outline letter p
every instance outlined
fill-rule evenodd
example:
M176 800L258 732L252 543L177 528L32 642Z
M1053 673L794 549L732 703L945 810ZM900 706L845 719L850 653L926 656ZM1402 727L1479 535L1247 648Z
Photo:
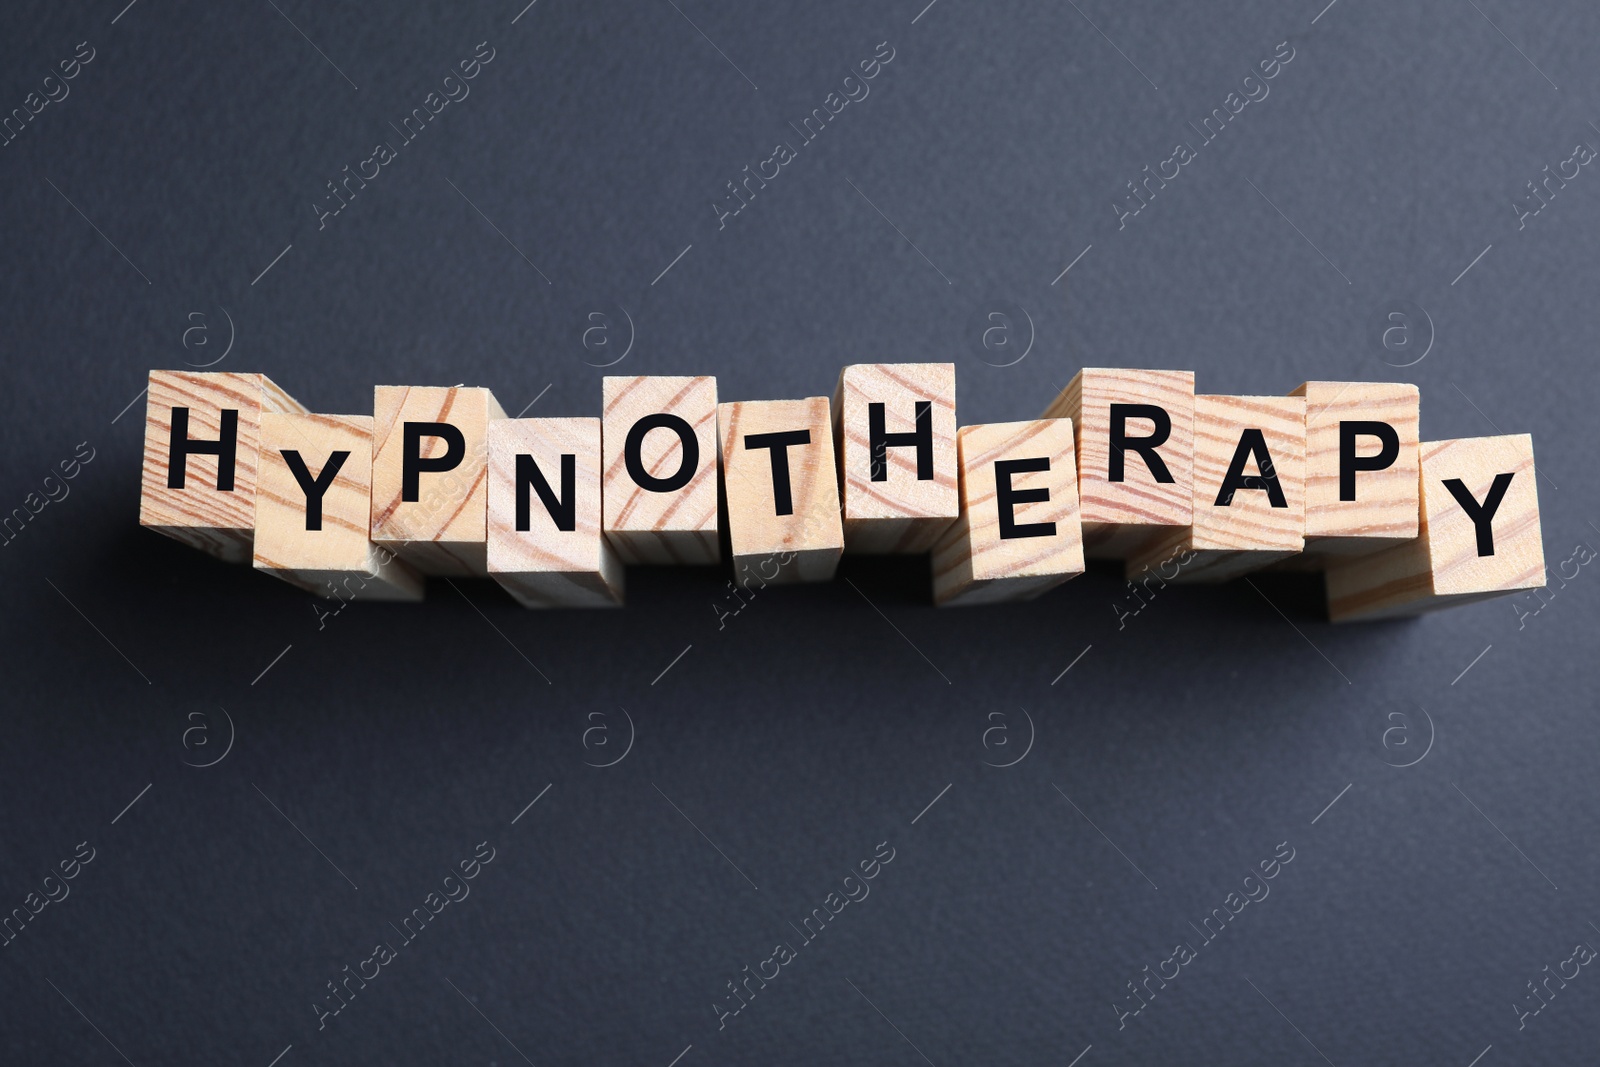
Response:
M424 472L438 473L452 470L460 465L465 456L465 440L461 430L451 424L438 422L405 422L403 430L402 482L402 502L417 502L420 498L420 474ZM442 456L422 457L422 441L424 437L436 438L445 442L445 450Z

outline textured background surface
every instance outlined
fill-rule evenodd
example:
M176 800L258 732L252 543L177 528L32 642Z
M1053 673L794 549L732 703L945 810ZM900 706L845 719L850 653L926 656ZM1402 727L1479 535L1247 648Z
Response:
M1586 168L1520 229L1515 199L1581 142L1600 146L1600 80L1589 57L1600 16L1585 3L1106 3L814 3L781 10L712 2L385 4L13 4L0 34L0 107L15 108L84 40L96 56L0 155L5 341L0 508L19 506L84 441L96 457L0 554L5 731L0 754L0 906L15 908L84 840L96 857L0 954L0 1059L14 1063L673 1063L1200 1063L1575 1063L1591 1061L1600 982L1587 968L1518 1031L1518 997L1600 931L1594 651L1600 576L1568 559L1597 532L1593 257L1600 179ZM764 594L719 628L716 572L634 572L622 613L533 615L485 583L437 584L425 608L357 606L321 621L295 590L138 529L141 384L151 366L262 370L319 412L369 412L374 383L490 385L511 413L594 415L603 369L632 338L625 373L716 373L724 400L827 394L846 361L954 360L962 422L1030 418L1083 363L1194 367L1204 392L1284 393L1307 377L1415 380L1423 389L1423 438L1533 431L1553 596L1535 617L1501 600L1410 623L1330 629L1301 589L1280 581L1164 593L1135 616L1115 574L1093 573L1022 607L934 613L921 564L847 564L836 584ZM483 40L495 53L470 89L321 230L313 205ZM472 886L320 1031L313 1005L483 840L497 852ZM884 40L895 59L757 199L720 229L713 204ZM1153 201L1119 230L1115 199L1287 39L1295 58ZM794 926L885 840L896 858L814 943L800 947ZM1296 857L1210 946L1191 929L1283 841ZM720 1030L715 1003L785 940L800 950L769 987ZM1187 939L1199 956L1136 1017L1125 986Z

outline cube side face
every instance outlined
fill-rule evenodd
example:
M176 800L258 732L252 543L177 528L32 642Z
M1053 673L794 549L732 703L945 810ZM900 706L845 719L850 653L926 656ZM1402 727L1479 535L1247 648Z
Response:
M1464 595L1534 588L1545 584L1545 569L1537 495L1537 483L1531 437L1525 434L1428 442L1421 447L1422 489L1425 530L1423 536L1429 548L1433 591L1436 595ZM1487 503L1496 480L1511 476L1489 524L1493 544L1480 546L1475 522L1445 482L1456 481L1480 505ZM1492 555L1479 555L1480 547L1492 547Z
M259 475L256 498L256 532L253 561L259 570L370 573L376 568L376 552L369 535L371 488L371 451L373 418L366 416L264 413L261 418ZM307 530L307 499L283 452L297 452L309 475L317 479L337 450L349 453L321 498L320 530Z
M965 503L973 536L973 573L975 578L1075 576L1084 570L1076 475L1073 423L1068 418L1014 423L990 424L963 428L963 466ZM1049 498L1008 503L1011 521L1019 531L1046 524L1055 525L1054 534L1001 538L998 463L1041 460L1050 463L1046 470L1017 470L1007 475L1008 493L1031 496L1043 489Z
M959 512L955 400L956 378L954 364L863 364L844 367L833 402L847 549L865 551L924 551ZM872 405L883 404L883 431L889 440L918 431L916 415L918 403L929 404L928 478L921 477L919 448L911 444L887 445L883 450L879 479L875 480L871 443Z
M1058 418L1069 418L1073 421L1076 433L1080 435L1082 430L1081 414L1084 371L1080 370L1058 394L1039 417L1043 419ZM1080 458L1082 445L1080 440L1076 440L1076 444Z
M1192 548L1204 551L1243 551L1284 554L1300 552L1304 547L1305 509L1305 399L1300 397L1200 395L1196 399ZM1280 488L1284 507L1275 507L1270 492L1261 488L1236 488L1226 506L1218 503L1229 471L1248 431L1259 431ZM1262 475L1258 458L1253 455L1243 461L1242 473L1250 478Z
M1185 582L1198 580L1193 575L1205 568L1208 562L1204 557L1208 555L1227 556L1232 553L1203 553L1192 548L1192 527L1170 528L1158 536L1146 540L1137 552L1127 557L1124 572L1127 581L1148 581L1151 572L1164 582Z
M714 376L614 376L603 379L602 455L603 459L603 530L625 562L678 563L715 563L719 555L718 492L717 384ZM629 468L627 443L643 420L652 420L637 441L637 464L647 478L682 484L667 490L642 485ZM685 469L685 448L681 425L686 423L697 453L693 469Z
M971 525L971 516L964 511L943 533L932 551L930 562L932 574L932 594L935 605L967 602L975 589L987 584L976 578L974 571L975 541ZM966 481L963 475L963 492Z
M1407 383L1307 382L1296 392L1306 400L1306 538L1370 538L1373 550L1418 536L1420 520L1419 477L1419 389ZM1357 470L1354 479L1355 500L1341 500L1341 422L1381 422L1393 428L1398 452L1390 465L1378 471ZM1383 444L1369 433L1354 438L1357 459L1377 456ZM1345 551L1360 551L1360 544L1338 546Z
M614 575L608 572L546 572L496 573L494 580L525 609L621 608L623 601L623 579L620 573Z
M844 545L828 397L814 397L801 400L721 403L718 412L723 483L727 500L729 537L735 563L780 553L794 553L795 567L784 566L800 580L815 580L833 573L827 559L842 552ZM793 433L806 430L810 441L786 447L791 514L779 515L773 467L773 448L746 446L746 439L752 435Z
M488 538L487 566L491 576L553 574L600 575L602 566L601 423L597 417L499 420L489 428ZM561 530L535 489L527 487L529 530L516 529L518 495L517 456L529 455L557 499L563 498L563 456L573 455L572 512L573 530Z
M141 486L140 524L231 562L249 562L254 528L260 421L265 405L297 404L273 384L269 398L264 375L253 373L198 373L154 370L149 373ZM192 452L183 458L184 488L169 488L175 409L187 409L187 438L198 443L222 440L223 411L237 412L231 490L217 489L221 456Z
M1006 577L977 580L965 585L942 592L936 587L935 602L938 607L972 607L1023 602L1034 599L1064 583L1072 575L1042 575L1038 576Z
M1433 605L1452 602L1435 596L1426 533L1415 541L1400 544L1354 561L1329 566L1324 577L1330 621L1337 622L1397 617L1415 614Z
M310 413L307 407L290 395L265 374L260 374L262 411L283 414L306 414Z
M1076 416L1078 448L1079 491L1083 523L1160 527L1189 525L1193 517L1195 438L1195 399L1193 371L1084 369L1078 386L1079 406ZM1112 481L1112 432L1111 405L1153 405L1164 410L1170 420L1170 433L1157 450L1172 481L1162 482L1135 448L1123 448L1122 481ZM1152 434L1157 427L1152 419L1128 417L1124 425L1129 441Z
M429 573L481 577L486 572L487 434L489 425L501 417L498 403L486 388L379 386L375 388L371 526L371 540L391 547ZM422 470L417 477L417 500L403 500L406 423L447 423L462 434L462 458L450 470ZM438 462L448 456L451 443L439 436L424 434L418 440L418 457Z

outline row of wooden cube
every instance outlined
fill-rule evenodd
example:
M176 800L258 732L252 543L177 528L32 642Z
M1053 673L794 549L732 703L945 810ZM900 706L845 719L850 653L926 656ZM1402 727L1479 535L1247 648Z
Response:
M1217 582L1268 566L1325 569L1333 619L1404 614L1544 585L1532 444L1526 434L1419 443L1419 391L1408 384L1308 382L1289 396L1196 395L1191 371L1084 369L1035 421L957 427L953 364L874 364L845 367L833 398L719 403L714 377L606 377L601 418L508 418L488 388L377 386L373 415L314 415L261 374L152 371L149 385L140 523L223 558L246 562L322 596L419 599L424 575L492 576L526 606L601 606L621 603L625 563L715 564L727 552L741 584L829 579L842 553L931 553L936 603L979 603L1032 597L1084 571L1084 556L1124 560L1129 579Z

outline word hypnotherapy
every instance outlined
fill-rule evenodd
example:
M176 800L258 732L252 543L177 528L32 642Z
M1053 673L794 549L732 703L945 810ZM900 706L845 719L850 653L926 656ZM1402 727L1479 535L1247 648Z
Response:
M487 387L377 386L371 414L313 414L263 374L152 371L149 376L140 524L228 561L244 562L320 596L372 600L421 600L427 576L489 576L526 607L620 606L627 564L730 566L739 585L831 580L843 553L928 555L936 605L977 604L1032 598L1085 571L1085 558L1121 560L1130 582L1221 582L1267 567L1322 572L1333 621L1401 616L1545 586L1533 447L1528 434L1420 441L1420 391L1410 384L1309 381L1285 395L1199 395L1192 371L1084 368L1035 420L957 426L954 364L912 363L845 366L831 397L721 402L714 376L604 377L599 418L510 418Z

